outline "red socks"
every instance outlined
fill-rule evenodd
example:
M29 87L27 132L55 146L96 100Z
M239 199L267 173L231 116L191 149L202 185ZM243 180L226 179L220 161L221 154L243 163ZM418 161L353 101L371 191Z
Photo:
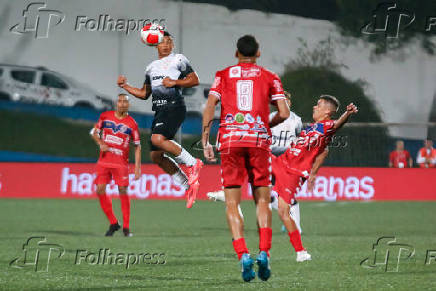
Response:
M233 246L236 253L238 257L238 259L239 261L244 253L249 253L249 251L246 246L245 239L243 238L239 238L241 239L233 240Z
M289 238L290 236L290 241L294 248L296 252L303 251L304 249L302 245L302 242L300 233L297 228L297 230L293 231L292 233L288 232Z
M122 194L124 195L119 195L121 203L121 206L123 218L123 228L129 228L130 212L130 200L128 195L126 194Z
M100 204L103 211L107 217L111 225L117 223L117 219L114 214L112 208L112 202L110 198L105 194L99 194L101 195L97 195L100 201Z
M259 231L259 250L267 252L269 257L269 250L271 249L272 233L272 229L270 228L260 228Z

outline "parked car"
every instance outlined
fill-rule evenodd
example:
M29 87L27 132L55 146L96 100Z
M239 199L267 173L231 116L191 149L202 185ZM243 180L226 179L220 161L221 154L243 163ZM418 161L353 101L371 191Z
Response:
M88 107L100 110L107 110L113 108L112 100L103 97L87 86L71 78L57 72L52 71L42 67L36 67L0 64L0 99L23 102L51 104L52 105L73 106Z

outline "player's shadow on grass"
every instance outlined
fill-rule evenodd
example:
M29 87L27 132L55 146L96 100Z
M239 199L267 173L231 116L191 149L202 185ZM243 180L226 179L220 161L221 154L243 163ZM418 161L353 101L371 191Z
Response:
M36 233L49 234L65 235L74 236L87 236L102 237L103 235L90 232L71 231L55 230L37 230Z

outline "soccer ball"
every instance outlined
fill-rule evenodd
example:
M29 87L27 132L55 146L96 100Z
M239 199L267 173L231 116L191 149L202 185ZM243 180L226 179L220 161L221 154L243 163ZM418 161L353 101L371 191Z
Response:
M155 46L162 42L164 35L164 30L161 25L155 24L149 24L145 26L141 29L140 35L141 41L145 44L149 46Z

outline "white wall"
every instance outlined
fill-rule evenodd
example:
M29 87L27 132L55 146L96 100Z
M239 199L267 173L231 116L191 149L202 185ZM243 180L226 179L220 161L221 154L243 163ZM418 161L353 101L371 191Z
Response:
M52 29L47 39L36 39L31 35L19 35L9 32L9 28L22 20L22 11L29 2L0 0L0 62L34 66L43 65L53 70L64 73L90 85L103 94L114 96L118 91L114 81L119 73L125 74L131 84L141 86L144 79L143 72L146 64L156 58L155 49L143 45L139 40L137 31L127 35L115 32L106 32L74 31L76 16L81 15L96 18L101 14L109 14L113 18L136 19L151 18L166 19L165 24L174 35L178 45L181 37L183 41L183 52L191 61L204 84L212 82L215 71L235 62L234 55L236 39L246 33L254 34L260 42L262 55L258 63L278 73L283 73L284 64L294 57L300 44L297 38L301 37L312 45L330 35L334 38L340 38L335 26L327 21L313 20L288 15L270 14L248 10L232 12L223 7L206 4L183 3L183 34L179 35L179 2L156 0L142 1L138 0L120 1L115 0L97 1L47 1L47 8L62 11L66 16L65 21ZM347 47L339 44L336 53L337 59L349 67L341 71L350 80L363 79L369 83L366 94L371 95L382 112L382 119L387 122L427 122L436 88L436 57L425 54L419 45L410 45L407 49L407 55L403 61L396 61L391 56L374 63L369 61L370 47L361 40ZM399 131L391 130L391 134L414 138L424 138L426 129ZM134 109L150 111L150 102L141 102L134 102Z

